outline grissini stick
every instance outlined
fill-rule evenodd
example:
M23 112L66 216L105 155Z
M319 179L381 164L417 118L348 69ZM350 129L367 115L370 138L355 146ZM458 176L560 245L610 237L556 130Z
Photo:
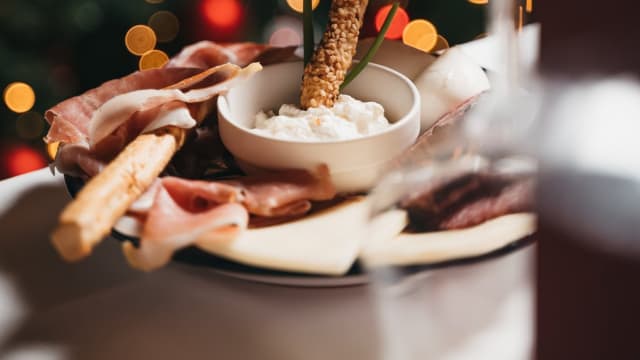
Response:
M100 173L91 179L79 193L77 197L64 209L60 217L58 226L52 234L52 242L63 258L69 261L77 261L89 255L94 247L109 233L116 222L127 210L134 201L139 198L160 174L183 143L188 130L172 126L168 126L147 134L139 135ZM262 69L261 64L253 63L244 68L229 64L210 69L197 76L185 80L167 89L186 87L222 69L231 68L230 78L245 78ZM233 82L228 79L226 81L209 89L195 89L184 94L180 100L191 101L204 101L200 109L209 108L206 98L213 88L219 93L226 91L231 87ZM198 114L198 120L202 120L206 114Z
M322 106L332 107L340 92L340 86L344 80L347 72L352 63L353 56L355 55L360 29L363 23L363 18L369 0L333 0L329 14L329 22L321 42L304 70L300 98L302 108Z
M149 134L142 134L132 141L104 170L89 181L70 204L65 208L60 217L58 226L53 232L52 241L59 254L67 261L76 261L88 256L96 245L111 232L112 227L138 197L147 189L163 170L184 141L186 129L168 127Z

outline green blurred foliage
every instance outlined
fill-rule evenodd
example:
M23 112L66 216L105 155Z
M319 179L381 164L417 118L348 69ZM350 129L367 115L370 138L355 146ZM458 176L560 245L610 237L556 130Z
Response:
M12 82L20 80L31 85L35 91L37 99L33 110L41 114L56 103L94 87L110 79L120 77L136 70L138 58L128 53L124 45L124 34L134 24L145 24L150 16L158 10L170 10L180 19L180 30L177 37L169 43L161 43L156 47L172 55L176 53L185 45L203 39L222 41L236 41L247 40L261 42L266 41L265 29L276 16L297 17L301 16L289 9L284 0L242 0L245 17L240 29L232 34L219 33L206 24L201 13L201 0L165 0L159 4L151 4L141 0L0 0L0 89ZM442 34L453 44L468 41L484 31L484 17L485 7L471 4L464 0L403 0L402 4L407 10L412 19L425 18L434 23ZM27 143L39 149L43 148L40 136L32 139L20 139L16 129L16 122L19 116L7 109L3 101L0 105L0 145L12 142ZM372 18L377 8L391 2L386 0L371 0L364 32L373 36ZM325 26L330 0L322 0L314 15L319 31Z

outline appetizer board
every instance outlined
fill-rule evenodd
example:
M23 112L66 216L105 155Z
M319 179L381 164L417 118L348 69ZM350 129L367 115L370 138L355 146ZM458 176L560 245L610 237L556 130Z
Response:
M367 223L368 208L364 196L346 201L321 212L296 221L247 231L247 235L235 241L236 247L223 243L219 247L203 250L192 247L177 252L172 259L178 262L208 269L229 276L251 281L288 286L315 287L335 287L361 285L369 281L358 258L361 254L360 238L366 234L355 231L366 228L384 238L368 248L373 252L368 254L370 261L381 264L391 264L407 275L428 270L470 264L503 256L532 243L531 235L535 228L535 217L530 214L513 214L499 217L468 229L417 234L399 234L395 236L389 232L400 232L405 220L401 211L389 211L371 223ZM112 231L112 236L120 241L138 242L135 228L121 221ZM85 183L82 179L65 175L65 185L73 198ZM354 221L360 223L349 230L343 226L341 235L336 236L335 231L322 229L333 229ZM297 243L298 248L289 246Z

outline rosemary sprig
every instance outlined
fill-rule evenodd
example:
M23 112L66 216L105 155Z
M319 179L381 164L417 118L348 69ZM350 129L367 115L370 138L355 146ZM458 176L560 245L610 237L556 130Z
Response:
M369 49L366 54L359 63L354 66L350 72L346 75L345 79L341 85L340 88L341 91L353 80L361 73L373 57L381 45L388 30L396 13L400 3L396 1L388 13L383 25L374 42Z
M313 22L312 11L313 13L312 4L312 0L303 0L303 30L304 62L305 66L311 59L314 49L314 39Z

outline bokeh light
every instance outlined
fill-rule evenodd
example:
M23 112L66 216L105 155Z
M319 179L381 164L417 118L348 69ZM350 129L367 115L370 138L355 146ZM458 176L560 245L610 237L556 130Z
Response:
M527 13L531 13L533 10L533 0L526 0L526 5L525 3Z
M3 92L3 98L6 105L10 110L17 113L21 113L29 111L35 103L35 93L30 85L23 82L15 82L8 85Z
M297 12L302 13L303 11L303 0L287 0L287 4L288 4L290 8ZM316 9L320 1L321 0L312 0L312 9Z
M38 113L33 111L29 111L20 115L16 122L16 132L21 138L30 140L37 138L41 136L44 130L45 122L43 117Z
M55 160L60 143L61 142L54 142L46 144L46 149L47 153L51 160Z
M217 28L229 30L240 24L243 12L242 6L238 0L204 0L202 4L203 8L203 12L206 19L210 24L212 26Z
M179 20L174 14L169 11L162 10L155 13L149 18L148 25L152 28L155 33L158 42L169 42L173 40L177 36L179 29Z
M288 27L283 27L274 31L271 35L269 39L269 44L273 46L280 47L293 46L302 44L302 38L298 31Z
M523 26L524 22L523 6L519 6L518 11L518 30L521 30Z
M470 3L478 5L483 5L488 4L489 0L468 0Z
M149 51L155 48L156 44L156 36L153 30L149 26L145 25L135 25L128 30L125 37L125 44L127 48L132 54L140 56Z
M0 169L10 177L20 175L29 172L40 169L46 166L46 162L43 156L37 151L32 148L25 145L19 145L9 149L4 155L3 163L5 163L5 169Z
M392 39L398 39L402 37L403 31L405 27L409 22L409 17L406 11L402 7L398 7L398 8L390 26L386 34L385 33L385 38ZM393 5L386 5L388 6L381 7L376 14L375 19L375 25L376 31L380 31L384 23L386 18L390 11Z
M418 19L410 22L404 29L402 35L403 41L406 45L411 46L420 50L427 52L431 51L436 46L438 39L438 34L435 26L429 21L422 19Z
M169 59L168 55L164 52L156 49L157 50L151 50L147 52L140 58L139 63L139 70L146 70L150 69L159 68L163 66L167 63Z

